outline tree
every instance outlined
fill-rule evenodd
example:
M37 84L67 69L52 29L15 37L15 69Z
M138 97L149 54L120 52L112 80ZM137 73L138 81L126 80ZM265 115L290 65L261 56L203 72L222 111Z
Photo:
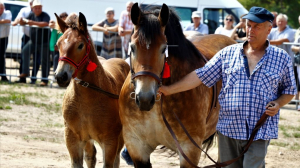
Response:
M300 14L299 8L300 6L300 1L296 0L237 0L249 11L252 6L258 6L263 7L269 10L270 11L277 11L275 12L286 14L288 17L288 25L292 28L299 28L298 17Z

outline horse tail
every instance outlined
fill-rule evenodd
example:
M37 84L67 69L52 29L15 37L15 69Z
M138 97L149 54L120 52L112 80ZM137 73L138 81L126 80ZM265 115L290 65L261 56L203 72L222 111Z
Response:
M215 131L215 133L210 136L210 137L203 141L202 145L202 149L206 152L208 152L208 150L212 147L213 143L216 133Z

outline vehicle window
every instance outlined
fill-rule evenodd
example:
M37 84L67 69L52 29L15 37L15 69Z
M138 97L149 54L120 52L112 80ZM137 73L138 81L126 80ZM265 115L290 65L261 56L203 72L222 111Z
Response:
M209 29L209 34L214 34L215 30L220 26L224 26L224 20L225 16L229 14L233 15L235 19L235 23L233 24L237 24L239 21L239 17L244 14L249 13L243 8L205 8L203 11L203 22L208 25Z
M10 10L12 14L12 21L15 20L16 17L21 9L21 8L25 7L24 6L12 4L5 4L5 8L6 10Z

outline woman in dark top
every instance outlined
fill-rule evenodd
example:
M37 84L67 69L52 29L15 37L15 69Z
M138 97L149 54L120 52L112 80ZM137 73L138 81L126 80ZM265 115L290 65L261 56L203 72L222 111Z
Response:
M97 31L102 31L103 33L103 39L102 48L100 56L101 56L107 59L112 58L122 58L122 43L121 38L118 34L118 24L119 24L118 20L115 20L114 17L114 9L112 8L108 8L105 10L106 18L106 19L97 23L92 26L92 30Z
M247 39L246 34L246 19L241 18L247 14L243 14L245 15L241 15L240 18L240 22L235 26L233 31L231 35L231 38L237 41L238 42L242 42L246 40Z

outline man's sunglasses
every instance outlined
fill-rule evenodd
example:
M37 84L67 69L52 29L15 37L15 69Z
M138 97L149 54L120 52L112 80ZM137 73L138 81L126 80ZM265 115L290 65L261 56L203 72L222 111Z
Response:
M226 18L226 21L230 21L230 22L234 20Z

